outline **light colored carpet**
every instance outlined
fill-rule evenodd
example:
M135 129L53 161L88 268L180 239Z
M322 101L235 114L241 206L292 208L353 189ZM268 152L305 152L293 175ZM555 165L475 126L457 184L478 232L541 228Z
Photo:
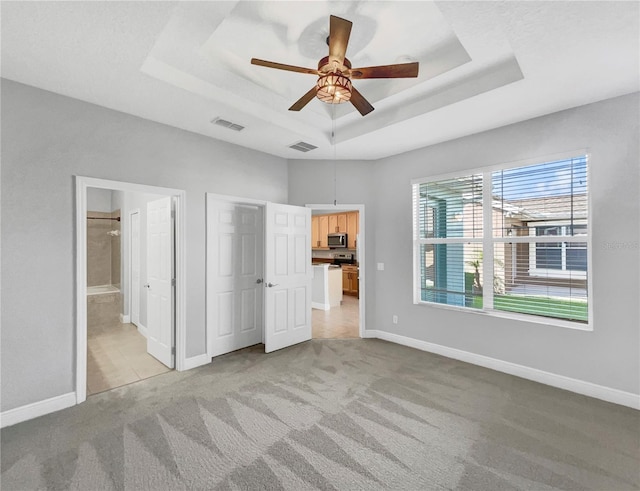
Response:
M172 372L92 397L81 405L2 430L2 490L53 489L101 490L106 489L157 490L204 489L237 490L370 490L383 489L416 490L584 489L613 490L640 488L639 464L640 416L636 411L423 352L377 340L315 340L265 356L260 345L218 358L210 365L184 373Z

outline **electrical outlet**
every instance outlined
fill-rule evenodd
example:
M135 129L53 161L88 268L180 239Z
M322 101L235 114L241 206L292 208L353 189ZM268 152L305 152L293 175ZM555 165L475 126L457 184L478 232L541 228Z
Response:
M377 270L382 271L384 270L384 263L377 263Z
M392 319L393 323L394 324L398 324L398 317L397 315L393 315Z

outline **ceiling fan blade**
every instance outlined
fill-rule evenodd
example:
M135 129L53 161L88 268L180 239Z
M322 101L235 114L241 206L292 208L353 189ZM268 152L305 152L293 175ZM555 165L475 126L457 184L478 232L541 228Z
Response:
M315 85L312 89L311 89L297 101L288 109L291 111L299 111L311 101L316 95L317 89Z
M393 78L413 78L418 76L419 64L418 62L411 62L413 63L398 64L381 66L377 66L361 68L356 68L351 70L351 78L356 79Z
M353 86L351 92L351 96L350 101L356 108L360 113L363 117L369 113L375 109Z
M329 57L330 61L337 61L339 65L343 65L349 39L352 26L352 22L335 16L331 15L330 20L329 49Z
M284 64L253 58L251 60L251 64L272 68L289 71L309 74L318 75L319 74L318 70L290 65Z

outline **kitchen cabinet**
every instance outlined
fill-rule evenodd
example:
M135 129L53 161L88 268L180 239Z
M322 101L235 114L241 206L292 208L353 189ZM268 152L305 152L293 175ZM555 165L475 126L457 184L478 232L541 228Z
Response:
M343 293L346 295L350 295L354 296L359 297L359 270L358 266L352 265L342 265L343 287Z
M356 249L357 236L359 232L359 212L355 211L356 212L348 212L346 215L346 230L348 242L348 249Z
M316 215L312 216L312 249L328 249L327 236L331 233L346 233L348 240L347 249L356 249L357 236L359 232L359 212L355 211L353 212L338 213L323 215Z
M341 273L340 269L335 266L331 266L328 264L313 264L312 295L312 308L328 311L332 308L340 306L343 298Z
M328 249L328 243L327 238L329 231L329 219L328 215L318 215L318 235L319 247L317 248L324 249Z
M347 213L340 213L338 214L334 214L328 215L329 219L329 233L347 233Z
M319 248L320 244L319 225L319 216L312 216L312 224L311 228L312 232L312 236L311 241L312 249L316 249Z

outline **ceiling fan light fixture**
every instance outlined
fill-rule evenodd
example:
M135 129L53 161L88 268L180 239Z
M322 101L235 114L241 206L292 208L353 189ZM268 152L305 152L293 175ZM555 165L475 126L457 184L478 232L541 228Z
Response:
M288 71L315 75L319 77L316 84L312 87L289 108L290 111L300 111L316 97L327 104L338 104L350 101L363 117L375 109L353 85L350 78L364 79L414 78L418 76L418 62L368 67L353 69L351 63L345 56L353 22L331 15L330 20L330 31L328 39L329 49L329 55L319 61L317 70L252 58L251 64Z
M321 76L320 76L316 85L317 89L316 97L325 103L334 104L339 104L347 102L351 99L352 85L351 80L340 72L332 72Z

